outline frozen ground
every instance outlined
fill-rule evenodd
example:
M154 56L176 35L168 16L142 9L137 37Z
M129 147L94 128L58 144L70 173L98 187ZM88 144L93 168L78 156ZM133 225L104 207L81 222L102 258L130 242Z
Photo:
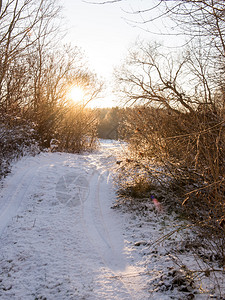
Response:
M154 210L154 205L150 202L145 205L148 212L144 217L138 214L111 208L114 204L116 197L111 178L111 170L116 161L123 151L123 145L106 141L101 143L101 149L92 154L77 155L62 153L42 153L35 157L24 158L15 164L10 175L3 181L0 200L0 300L35 300L39 299L58 300L71 299L76 300L85 299L133 299L137 300L150 299L207 299L211 296L207 293L199 294L187 284L175 266L170 251L172 245L180 238L175 236L168 242L162 242L158 248L151 248L150 244L178 225L175 217L162 214L158 215ZM190 265L194 262L190 259Z

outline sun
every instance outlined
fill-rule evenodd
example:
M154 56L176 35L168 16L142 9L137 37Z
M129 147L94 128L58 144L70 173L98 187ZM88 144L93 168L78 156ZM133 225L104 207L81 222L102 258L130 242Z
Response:
M84 97L84 91L81 87L77 86L73 86L70 90L68 94L68 97L74 101L75 102L82 102Z

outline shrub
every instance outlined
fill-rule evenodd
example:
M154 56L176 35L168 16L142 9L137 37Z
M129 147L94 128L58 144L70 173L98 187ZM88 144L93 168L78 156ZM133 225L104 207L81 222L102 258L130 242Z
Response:
M10 115L4 115L3 121L0 125L0 178L7 175L10 170L10 165L12 161L21 157L28 154L34 155L40 151L37 139L37 135L34 124L31 123L19 117L14 116Z

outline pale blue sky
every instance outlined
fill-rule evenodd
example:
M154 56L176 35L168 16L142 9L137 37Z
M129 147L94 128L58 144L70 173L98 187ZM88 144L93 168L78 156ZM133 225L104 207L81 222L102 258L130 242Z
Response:
M80 0L62 0L64 10L63 12L67 21L67 26L70 28L68 36L72 43L82 47L85 51L90 63L100 75L108 77L112 71L113 65L118 64L125 53L130 44L135 40L138 35L142 35L145 33L140 30L141 29L130 27L122 17L128 16L120 8L128 8L126 4L122 5L123 4L103 5L94 5L85 3Z
M162 40L162 36L158 37L155 35L128 24L124 18L131 19L137 21L141 21L141 17L137 15L133 16L125 13L123 10L130 11L133 9L140 9L147 5L149 6L149 0L125 0L119 3L108 5L94 5L85 3L81 0L61 0L63 8L63 13L65 17L66 27L70 28L67 38L72 44L82 47L89 61L90 67L100 76L109 81L114 67L120 64L121 60L125 57L129 46L135 41L137 37L152 40L158 39ZM161 26L161 20L155 24L158 28L154 28L152 24L147 26L151 26L150 30L155 32ZM167 41L168 43L173 44L170 37ZM108 106L111 97L107 96Z

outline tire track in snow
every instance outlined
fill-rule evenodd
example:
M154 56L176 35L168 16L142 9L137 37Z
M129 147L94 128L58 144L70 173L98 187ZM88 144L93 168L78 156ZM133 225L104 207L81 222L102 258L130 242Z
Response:
M111 234L109 230L110 226L106 226L107 222L104 221L108 219L104 217L105 215L105 211L104 213L102 203L103 196L102 198L100 194L101 190L100 186L101 184L101 176L107 171L103 171L99 177L100 180L98 181L97 192L97 206L99 214L99 216L102 222L100 223L102 224L112 251L113 265L114 263L116 268L115 271L112 269L114 276L112 276L112 280L114 278L120 281L129 292L129 294L131 298L129 299L144 299L146 295L141 295L142 289L142 278L140 281L138 276L135 278L135 282L131 280L131 281L127 282L125 277L135 273L137 274L139 273L138 268L127 265L127 264L123 255L122 254L122 249L121 248L117 249L115 242L113 242ZM111 173L109 173L106 180L108 185L110 174ZM108 261L108 266L111 266L112 261Z
M21 171L17 174L13 175L9 185L7 185L8 192L6 196L1 198L1 202L0 221L0 237L8 224L16 214L21 204L23 199L28 191L31 184L35 176L37 171L40 167L36 170L35 174L31 174L35 172L34 171L33 168L27 168L21 175Z
M38 162L34 160L35 166L29 167L24 167L17 172L19 173L12 174L12 177L8 184L3 188L3 192L1 196L0 203L0 238L9 223L12 219L12 218L16 216L18 210L21 205L22 201L25 197L29 190L30 185L31 186L34 179L37 175L40 169L43 169L50 164L45 164L41 166L37 167ZM7 192L5 195L4 192L7 188Z
M95 200L97 199L97 205L99 213L100 219L101 219L101 223L106 234L108 242L110 246L110 251L112 255L110 258L114 261L113 262L113 263L116 268L119 267L118 264L121 264L122 269L124 266L125 268L125 263L122 258L122 255L118 255L120 254L116 251L115 247L112 242L110 234L104 220L104 218L101 205L100 196L100 189L101 179L103 175L106 172L102 172L99 176L98 180L97 191L97 197L96 196ZM124 287L128 293L130 298L131 299L135 299L134 296L133 291L127 283L120 277L119 278L117 277ZM112 268L111 267L111 271L113 275L114 276L118 276L118 273L114 272ZM108 261L107 263L106 261L107 266L110 266L112 262L112 261Z
M107 172L105 170L100 173L97 179L93 178L91 188L92 192L90 194L89 198L84 205L81 200L82 212L82 218L83 228L88 239L102 260L105 266L109 271L113 275L107 278L112 278L112 280L116 280L114 278L121 283L122 287L128 298L126 299L137 299L135 293L136 287L132 288L133 283L128 283L119 276L117 271L125 268L126 264L125 260L123 257L122 253L117 251L115 246L112 241L110 233L104 219L103 213L101 205L100 195L101 187L101 183L105 183L101 179L106 180L102 175ZM93 187L96 187L95 191L93 193ZM97 181L97 185L94 185L95 181ZM93 179L95 180L93 184Z

